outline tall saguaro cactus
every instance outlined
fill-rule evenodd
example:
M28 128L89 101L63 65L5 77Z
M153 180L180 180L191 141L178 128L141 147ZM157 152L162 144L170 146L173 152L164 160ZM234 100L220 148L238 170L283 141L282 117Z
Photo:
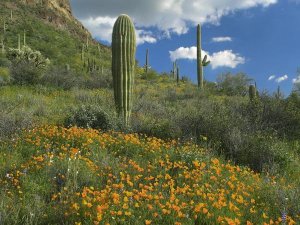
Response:
M148 69L150 68L149 65L149 49L146 50L146 54L145 69L145 73L148 74Z
M207 61L207 55L205 55L202 61L201 52L202 51L201 44L201 28L200 24L198 24L197 29L197 69L198 87L202 89L203 89L203 67L209 65L210 61Z
M123 117L125 124L128 125L132 107L133 84L134 80L135 60L136 45L136 41L135 30L134 25L128 15L120 15L116 21L113 28L112 41L112 71L113 79L114 95L116 107L118 114Z

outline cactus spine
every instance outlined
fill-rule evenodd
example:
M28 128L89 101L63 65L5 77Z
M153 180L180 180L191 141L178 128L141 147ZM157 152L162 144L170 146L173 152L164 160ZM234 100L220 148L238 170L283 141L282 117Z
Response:
M207 55L205 55L202 61L201 53L202 49L201 44L201 28L200 24L198 24L197 29L197 69L198 87L202 89L203 89L203 67L207 66L210 62L211 61L207 61Z
M132 104L133 87L135 64L136 39L134 26L129 16L125 15L120 15L116 21L113 28L112 41L112 71L113 79L114 95L116 107L118 114L123 117L126 126L128 125L131 112Z

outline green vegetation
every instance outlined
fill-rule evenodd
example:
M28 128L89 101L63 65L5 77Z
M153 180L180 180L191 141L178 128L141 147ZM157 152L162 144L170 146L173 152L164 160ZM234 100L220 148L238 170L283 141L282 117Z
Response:
M244 73L233 74L229 72L218 76L216 84L203 80L203 67L208 63L207 56L201 62L201 32L198 26L198 77L201 90L186 77L180 74L178 63L174 62L172 72L159 74L149 67L147 50L145 68L137 66L135 59L135 40L134 27L129 17L124 15L118 18L113 31L112 55L109 48L96 43L73 21L66 20L62 22L66 27L57 29L48 21L41 19L41 15L54 16L52 11L43 7L32 7L10 1L1 1L0 6L1 42L0 67L0 224L103 224L201 224L262 224L281 224L283 214L288 214L286 224L297 224L300 220L299 188L300 184L300 96L298 87L285 99L279 89L273 94L258 91L252 80ZM125 57L119 50L130 49ZM124 31L128 42L123 42ZM124 22L123 30L119 30Z
M72 20L58 18L53 11L43 6L32 6L23 4L18 1L13 2L6 0L0 2L0 22L1 26L0 33L0 38L3 42L6 50L10 48L18 48L18 37L26 32L26 45L35 51L39 51L45 57L51 61L52 66L62 66L69 64L71 69L85 74L84 63L96 61L99 68L103 66L106 70L110 68L111 62L110 63L111 56L110 49L93 41L88 33ZM85 62L82 58L82 45L87 43L86 39L90 43L87 48L84 49L85 53ZM53 24L44 18L54 18L58 19L57 23L62 23L59 25ZM13 19L11 19L11 10L13 10Z

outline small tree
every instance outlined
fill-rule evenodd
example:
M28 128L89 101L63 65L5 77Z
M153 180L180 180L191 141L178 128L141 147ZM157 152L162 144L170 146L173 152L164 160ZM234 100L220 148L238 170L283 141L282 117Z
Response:
M24 46L19 49L9 48L7 54L7 58L12 62L11 70L11 74L14 82L18 84L36 84L40 79L50 63L49 59L45 58L41 53L42 52L32 50L29 46Z
M243 73L239 73L235 74L227 73L226 74L222 74L217 77L217 84L219 91L225 94L230 96L239 95L244 96L248 94L249 85L252 80L247 75Z

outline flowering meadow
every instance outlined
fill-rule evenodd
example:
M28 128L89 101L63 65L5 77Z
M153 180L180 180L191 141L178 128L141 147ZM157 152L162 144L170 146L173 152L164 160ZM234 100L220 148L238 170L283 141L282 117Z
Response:
M52 126L47 126L25 131L10 142L1 143L0 160L0 224L72 224L76 225L85 224L116 224L172 224L176 225L227 224L233 225L244 224L248 225L287 224L292 225L300 222L300 213L296 209L289 205L289 198L281 197L281 193L287 193L295 188L291 185L286 185L285 180L260 175L245 167L236 166L211 154L208 149L204 149L192 143L182 143L177 140L164 141L160 139L137 134L128 134L117 132L103 132L91 129L84 129L75 127L67 128Z

